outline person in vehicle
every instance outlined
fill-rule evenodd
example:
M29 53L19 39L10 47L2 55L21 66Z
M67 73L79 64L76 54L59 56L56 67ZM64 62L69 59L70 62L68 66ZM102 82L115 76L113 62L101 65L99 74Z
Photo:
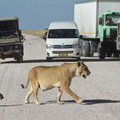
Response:
M110 25L115 23L114 22L113 23L112 18L107 18L106 21L106 25Z

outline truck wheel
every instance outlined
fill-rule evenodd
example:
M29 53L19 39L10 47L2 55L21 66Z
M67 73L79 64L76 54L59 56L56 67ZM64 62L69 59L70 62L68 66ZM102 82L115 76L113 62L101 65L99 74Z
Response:
M92 50L90 50L89 57L93 57L94 55L94 51Z
M84 57L88 57L89 55L89 42L87 41L83 41L82 48L83 55Z
M52 60L52 58L50 57L46 57L47 62L53 61Z
M113 53L113 57L119 57L119 52L117 51Z
M89 57L93 57L94 53L94 51L92 47L92 42L90 40L89 45L89 49L90 47L89 52Z
M105 50L102 46L100 42L98 45L98 46L97 50L99 59L105 59Z
M112 53L111 52L107 52L107 57L111 57L112 55Z
M23 61L23 56L20 55L16 58L18 63L22 63Z
M80 56L83 56L82 46L83 44L83 40L80 40Z

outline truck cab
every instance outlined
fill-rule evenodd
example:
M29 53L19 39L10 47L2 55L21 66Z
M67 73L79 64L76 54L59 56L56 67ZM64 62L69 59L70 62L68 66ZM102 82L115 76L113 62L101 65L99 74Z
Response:
M6 18L0 18L0 57L1 59L10 58L15 58L13 59L17 60L17 62L21 63L23 60L23 40L22 42L23 37L21 31L20 29L19 31L19 26L18 22L19 18L15 17L8 17Z
M104 56L111 57L112 54L114 54L114 56L118 56L118 52L116 48L116 44L117 30L117 23L120 18L120 12L106 12L102 14L101 14L99 19L98 34L97 39L98 37L100 41L98 45L98 55L100 59L104 59L106 57Z

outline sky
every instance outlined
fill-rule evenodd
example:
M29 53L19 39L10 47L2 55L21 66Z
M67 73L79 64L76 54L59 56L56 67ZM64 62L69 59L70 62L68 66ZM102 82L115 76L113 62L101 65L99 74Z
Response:
M54 21L73 21L74 19L74 4L75 2L86 1L84 0L0 0L0 17L18 17L19 19L19 25L20 29L27 30L40 30L48 28L50 23Z

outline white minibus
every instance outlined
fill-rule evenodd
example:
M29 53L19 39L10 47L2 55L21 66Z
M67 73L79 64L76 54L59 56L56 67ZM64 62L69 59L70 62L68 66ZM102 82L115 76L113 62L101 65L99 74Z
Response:
M78 61L80 58L80 47L79 49L80 44L79 33L77 26L75 22L67 21L63 21L65 22L52 22L49 27L48 30L46 38L46 57L47 61L51 61L53 57L54 58L76 58Z

